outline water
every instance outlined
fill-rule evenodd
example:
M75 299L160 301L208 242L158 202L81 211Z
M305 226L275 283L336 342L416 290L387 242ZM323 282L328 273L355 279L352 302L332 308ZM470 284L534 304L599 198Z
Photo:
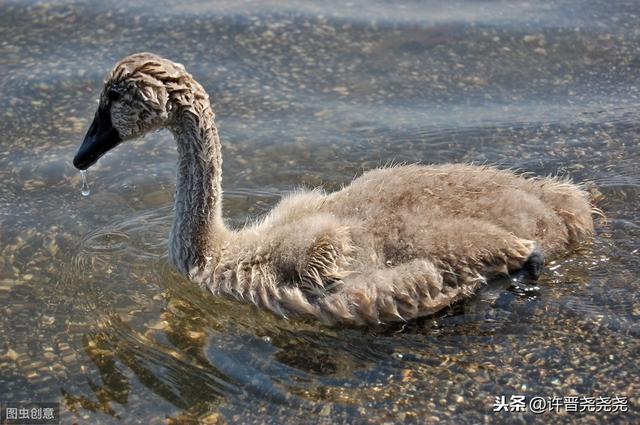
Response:
M640 24L637 1L458 1L394 2L357 0L352 2L163 2L7 1L0 3L0 302L0 401L37 400L61 402L64 423L187 423L196 419L232 423L471 423L500 422L639 423L640 285L639 236ZM224 213L229 226L239 226L265 213L291 188L318 185L333 191L366 169L393 162L463 162L492 163L541 175L560 174L588 184L608 220L598 219L595 240L548 264L534 294L511 290L509 281L493 282L472 299L435 316L408 323L370 328L327 328L308 321L278 319L250 307L208 295L181 278L168 264L166 253L175 187L176 147L166 131L125 143L102 158L92 171L91 203L76 194L82 179L70 163L91 121L104 75L121 56L141 50L152 51L184 64L211 94L223 143ZM495 397L496 395L630 397L629 413L492 413Z
M82 181L81 192L82 196L86 197L90 195L90 189L87 182L86 174L86 170L80 170L81 177Z

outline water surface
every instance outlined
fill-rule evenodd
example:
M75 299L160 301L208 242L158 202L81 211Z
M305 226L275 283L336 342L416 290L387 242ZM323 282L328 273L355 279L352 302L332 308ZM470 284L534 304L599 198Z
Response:
M60 401L64 423L302 423L481 423L506 422L639 423L640 290L639 139L640 129L640 9L636 1L349 1L186 2L145 0L140 2L56 1L0 1L0 307L0 401ZM488 285L478 296L435 316L404 324L355 329L329 328L304 320L282 320L254 308L208 295L181 278L168 263L166 254L176 169L175 147L168 132L159 132L117 148L87 172L92 195L82 197L80 176L70 162L92 118L103 77L121 56L146 49L183 63L211 94L223 143L224 213L229 226L239 226L267 212L286 192L297 187L339 188L364 170L391 163L477 162L541 174L559 174L589 184L608 220L598 220L595 240L548 264L535 295L524 296L508 289L506 281ZM629 396L629 413L542 414L491 412L495 396Z

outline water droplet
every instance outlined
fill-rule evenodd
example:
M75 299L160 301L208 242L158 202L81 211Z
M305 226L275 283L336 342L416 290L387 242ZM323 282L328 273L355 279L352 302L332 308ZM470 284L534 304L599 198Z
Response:
M80 170L80 172L82 179L81 194L86 197L90 195L90 189L87 182L86 175L86 170Z

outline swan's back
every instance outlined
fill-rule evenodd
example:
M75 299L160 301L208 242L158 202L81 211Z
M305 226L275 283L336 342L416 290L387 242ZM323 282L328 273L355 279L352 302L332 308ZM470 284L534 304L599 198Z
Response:
M356 215L365 222L368 229L375 232L380 231L382 239L390 230L402 233L415 233L426 232L423 237L428 238L428 230L440 228L453 219L467 219L500 227L523 238L538 241L547 254L551 255L589 236L593 228L592 209L588 194L578 186L557 178L525 178L509 171L487 166L476 166L460 164L440 165L410 165L372 170L357 178L347 188L329 195L324 208L346 217ZM468 236L451 229L449 236L463 238Z

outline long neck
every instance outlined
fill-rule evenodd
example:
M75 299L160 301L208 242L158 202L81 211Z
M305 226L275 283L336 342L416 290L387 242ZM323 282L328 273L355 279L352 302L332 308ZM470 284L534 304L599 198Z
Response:
M179 157L174 217L170 238L169 254L172 261L181 273L193 279L207 269L207 265L217 261L222 243L227 232L221 216L221 167L222 163L220 143L211 108L206 94L204 98L197 98L190 107L182 109L177 115L171 128L177 143Z

